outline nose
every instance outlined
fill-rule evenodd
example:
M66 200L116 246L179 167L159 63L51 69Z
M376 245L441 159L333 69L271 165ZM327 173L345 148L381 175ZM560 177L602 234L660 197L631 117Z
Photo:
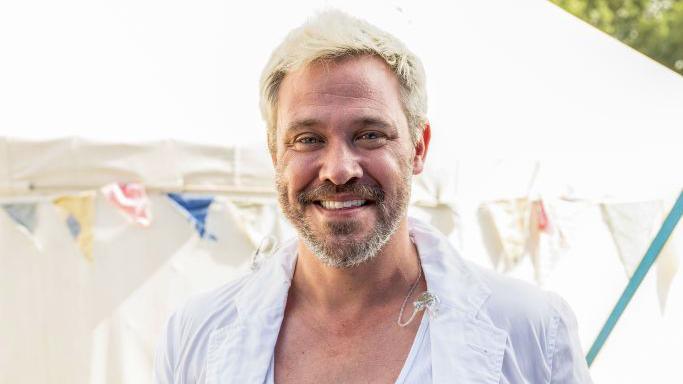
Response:
M343 185L355 178L361 178L363 175L363 170L360 164L357 155L346 143L337 142L339 143L330 142L325 149L325 153L322 159L323 163L320 169L319 176L320 181L329 181L336 185Z

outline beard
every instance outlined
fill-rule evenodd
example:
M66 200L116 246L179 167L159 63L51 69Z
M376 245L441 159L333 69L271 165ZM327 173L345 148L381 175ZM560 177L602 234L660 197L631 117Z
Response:
M298 192L295 203L290 203L288 196L288 185L281 176L282 172L278 171L276 180L280 206L287 219L294 227L305 244L322 263L328 266L338 268L348 268L356 266L373 259L384 247L400 225L401 221L405 216L410 198L411 173L404 167L395 197L387 198L383 189L378 186L362 184L356 179L342 185L335 185L329 181L317 186ZM339 193L349 193L360 199L373 202L364 209L375 209L377 219L374 227L359 239L354 235L363 231L363 222L359 219L332 220L323 222L317 229L306 216L305 209L310 205Z

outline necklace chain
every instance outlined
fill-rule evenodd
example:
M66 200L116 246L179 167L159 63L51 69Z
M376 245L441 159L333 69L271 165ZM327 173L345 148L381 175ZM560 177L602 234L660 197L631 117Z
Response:
M411 323L414 318L419 310L415 307L411 316L406 322L402 322L403 314L407 303L409 299L414 292L418 285L422 276L422 268L420 264L418 264L418 275L416 281L412 285L401 306L398 318L397 323L400 327L404 327Z

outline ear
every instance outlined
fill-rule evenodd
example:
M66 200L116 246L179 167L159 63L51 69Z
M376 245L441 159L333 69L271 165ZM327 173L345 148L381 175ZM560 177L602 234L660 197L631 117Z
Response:
M413 161L413 174L415 175L419 174L423 171L431 137L431 129L429 121L426 121L424 125L422 134L418 141L416 142L415 147L415 155Z

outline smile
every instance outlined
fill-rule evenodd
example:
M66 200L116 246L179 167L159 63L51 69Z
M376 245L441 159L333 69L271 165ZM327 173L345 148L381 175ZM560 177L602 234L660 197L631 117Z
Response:
M340 201L322 200L317 202L325 209L331 210L335 210L344 209L363 206L367 204L367 200L358 200Z

